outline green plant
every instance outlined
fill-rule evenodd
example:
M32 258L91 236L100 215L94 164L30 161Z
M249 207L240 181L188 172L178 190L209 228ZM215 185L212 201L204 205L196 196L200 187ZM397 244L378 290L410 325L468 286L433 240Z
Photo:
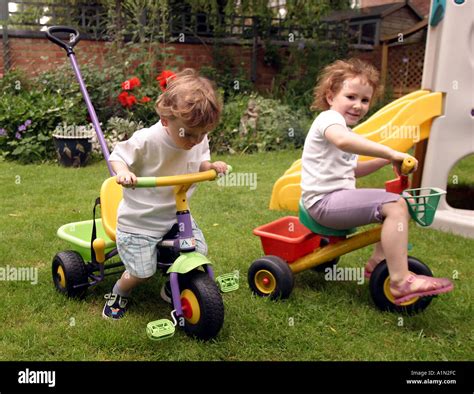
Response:
M346 57L347 49L347 43L343 42L339 42L337 47L312 40L302 40L296 45L291 45L287 50L273 51L275 57L280 56L280 58L272 61L281 63L281 72L277 74L272 95L293 108L298 109L304 108L309 116L309 109L313 100L313 91L321 71L326 65L338 59Z
M109 151L112 151L117 143L125 140L131 137L134 133L136 131L143 128L144 124L140 121L138 122L132 121L118 117L111 117L107 122L106 129L102 132L104 133L104 137L107 143ZM97 136L94 132L92 139L93 153L101 153L101 148L97 138ZM90 125L91 129L94 126Z
M263 97L254 93L249 96L244 95L236 96L225 105L221 123L211 135L210 139L212 151L219 152L244 153L268 151L293 147L302 147L312 119L308 117L304 110L295 110L277 100ZM249 109L251 99L254 117L249 127L245 127L246 115Z
M6 91L0 98L0 129L2 130L0 138L0 148L2 157L26 163L48 160L54 157L54 146L51 136L54 129L61 120L62 114L72 109L74 105L73 100L63 99L60 95L44 94L37 90L27 91L23 90L20 94L10 94Z

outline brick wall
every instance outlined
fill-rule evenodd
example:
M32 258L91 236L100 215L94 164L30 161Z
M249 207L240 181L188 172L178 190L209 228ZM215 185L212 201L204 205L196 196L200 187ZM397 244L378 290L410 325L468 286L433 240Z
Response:
M58 65L69 62L64 50L43 38L14 38L10 37L9 42L11 57L11 64L13 68L21 69L34 75L52 69ZM173 60L173 56L179 56L183 61L179 66L183 68L188 67L199 69L203 66L212 66L212 45L177 43L170 47L172 56L168 58L167 64L162 64L161 68L177 65ZM104 58L107 54L107 43L102 41L81 40L77 45L75 52L80 66L94 60L99 65L103 64ZM248 78L250 78L252 48L248 46L234 45L225 45L226 53L230 54L234 64L240 65L246 69ZM263 61L263 48L258 50L257 63L257 89L264 91L271 87L275 73L274 69L265 65ZM0 74L4 73L3 54L3 49L0 39Z

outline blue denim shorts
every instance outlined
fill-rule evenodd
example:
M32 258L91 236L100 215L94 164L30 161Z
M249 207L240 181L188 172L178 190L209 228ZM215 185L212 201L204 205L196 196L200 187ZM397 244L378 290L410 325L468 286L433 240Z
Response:
M146 235L123 232L117 229L116 232L116 243L119 255L126 269L130 275L139 278L149 278L155 274L157 267L157 244L163 239L161 238ZM197 226L196 222L192 218L192 228L196 243L196 251L204 255L207 255L208 248L202 231Z

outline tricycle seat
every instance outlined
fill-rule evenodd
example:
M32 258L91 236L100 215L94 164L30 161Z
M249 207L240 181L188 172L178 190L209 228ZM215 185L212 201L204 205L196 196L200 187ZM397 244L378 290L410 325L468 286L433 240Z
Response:
M314 233L322 235L331 236L346 236L353 233L357 231L357 228L352 228L339 230L323 226L313 219L308 212L304 206L302 199L300 199L299 204L299 220L303 225L309 229Z
M101 212L102 224L106 233L111 240L115 241L115 235L117 223L117 213L119 204L123 197L122 186L116 183L116 177L110 177L103 182L100 192Z

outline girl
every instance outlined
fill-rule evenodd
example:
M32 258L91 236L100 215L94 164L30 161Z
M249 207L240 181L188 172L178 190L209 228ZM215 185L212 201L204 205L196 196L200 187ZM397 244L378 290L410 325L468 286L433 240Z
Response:
M409 214L406 202L400 195L386 192L382 189L355 189L355 178L367 175L390 163L399 168L408 154L396 151L387 146L370 141L355 133L347 126L355 126L368 111L371 101L378 94L379 73L374 67L358 59L350 59L346 61L339 60L326 67L314 91L314 101L311 109L320 109L324 110L315 119L306 138L302 159L302 195L304 206L315 220L324 226L336 229L344 229L382 221L381 242L376 244L374 251L365 268L365 276L368 277L379 262L386 259L390 275L390 289L397 305L417 297L450 292L454 285L447 278L436 278L412 274L408 271L407 252ZM377 157L372 161L358 162L358 155Z

